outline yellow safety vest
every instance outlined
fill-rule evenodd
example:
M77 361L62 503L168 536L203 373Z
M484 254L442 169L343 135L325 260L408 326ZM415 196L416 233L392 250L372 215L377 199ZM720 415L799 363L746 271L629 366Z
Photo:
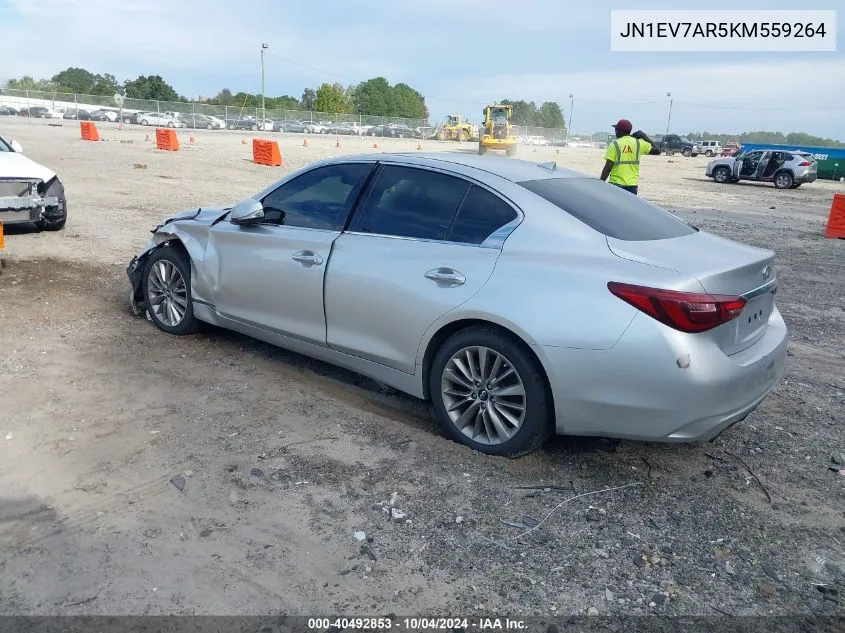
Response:
M605 154L605 159L613 161L614 165L609 175L608 182L624 186L637 186L639 180L640 158L642 153L648 154L653 146L647 142L628 135L614 140L609 144Z

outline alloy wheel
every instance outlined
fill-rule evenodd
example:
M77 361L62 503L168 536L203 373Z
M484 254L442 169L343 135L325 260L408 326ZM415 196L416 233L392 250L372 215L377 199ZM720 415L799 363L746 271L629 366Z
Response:
M178 326L184 318L188 307L188 296L186 283L180 271L172 262L162 259L153 264L148 275L148 297L150 308L158 320L170 327Z
M526 406L526 390L521 378L512 364L505 356L494 350L483 346L473 346L464 348L455 353L445 365L441 379L441 395L446 412L450 420L462 434L476 442L487 445L498 445L511 439L519 432L525 418Z

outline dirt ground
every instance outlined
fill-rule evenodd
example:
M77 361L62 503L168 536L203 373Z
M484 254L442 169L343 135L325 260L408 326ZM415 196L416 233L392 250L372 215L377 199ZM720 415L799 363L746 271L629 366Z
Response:
M514 460L479 455L444 438L423 402L381 390L365 379L235 334L219 330L172 338L129 311L125 266L160 220L183 208L234 202L317 158L340 153L415 150L418 141L350 138L310 138L306 148L300 135L279 136L286 168L251 164L251 135L229 132L180 132L181 152L156 151L144 128L100 125L104 143L82 142L76 125L2 118L0 134L23 144L25 153L59 173L70 200L66 230L53 233L8 228L0 300L0 614L419 614L446 615L695 614L843 614L845 585L845 242L822 237L832 195L843 183L817 182L788 192L757 184L718 185L703 178L707 158L647 157L640 193L711 232L777 251L778 305L792 333L786 378L752 415L711 443L684 446L555 437L533 455ZM521 148L520 157L598 173L603 159L598 149ZM527 537L507 524L549 518ZM395 523L383 508L392 502L409 520ZM470 148L424 141L425 150ZM628 486L568 501L576 495ZM364 547L353 535L365 531Z

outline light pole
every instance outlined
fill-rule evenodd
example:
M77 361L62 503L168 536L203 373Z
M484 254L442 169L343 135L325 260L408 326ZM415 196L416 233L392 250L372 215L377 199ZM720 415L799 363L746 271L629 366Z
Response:
M261 90L262 112L262 116L261 127L264 128L266 119L265 102L264 70L264 57L265 49L269 48L267 43L262 43L260 52L261 60Z
M572 116L574 107L574 95L569 93L570 103L570 108L569 123L567 127L566 146L569 147L569 142L571 131Z
M671 92L667 92L666 95L669 99L670 100L668 117L667 120L666 135L668 135L670 126L672 109L673 100Z

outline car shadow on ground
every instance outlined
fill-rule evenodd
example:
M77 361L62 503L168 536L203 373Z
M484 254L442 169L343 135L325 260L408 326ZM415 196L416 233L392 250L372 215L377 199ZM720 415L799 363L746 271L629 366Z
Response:
M23 235L43 232L33 223L17 223L13 224L3 224L3 232L5 236Z

